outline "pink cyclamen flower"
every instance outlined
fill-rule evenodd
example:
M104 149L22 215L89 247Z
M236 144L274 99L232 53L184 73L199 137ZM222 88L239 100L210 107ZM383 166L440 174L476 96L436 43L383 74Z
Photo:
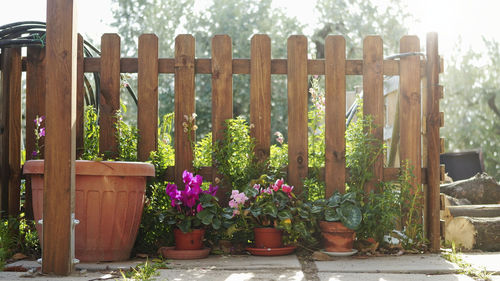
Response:
M199 203L196 209L197 213L201 212L203 209L202 205L200 204Z
M253 188L257 190L260 190L260 186L261 188L260 184L254 184Z
M288 184L283 184L282 187L282 189L285 193L290 194L292 191L294 187L292 186L286 185Z

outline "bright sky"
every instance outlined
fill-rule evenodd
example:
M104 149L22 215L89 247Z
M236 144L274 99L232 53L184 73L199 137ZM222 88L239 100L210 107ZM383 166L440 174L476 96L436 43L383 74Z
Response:
M465 47L471 46L476 49L482 49L482 36L500 41L500 17L498 13L500 6L500 0L402 0L407 6L409 12L418 20L410 23L410 33L418 35L423 43L427 32L434 31L438 32L440 47L440 53L446 57L454 49L459 37L463 38L461 45ZM97 40L102 33L116 31L108 25L112 20L111 7L111 0L75 0L78 6L78 31ZM45 21L46 7L46 0L0 0L0 25L17 21L32 20ZM310 25L306 30L306 35L311 35L315 21L315 11L314 6L315 0L310 1L296 0L273 0L273 5L287 10L288 14L296 17L300 21ZM196 7L199 9L206 5L206 0L196 0ZM372 0L381 3L388 2L383 0Z

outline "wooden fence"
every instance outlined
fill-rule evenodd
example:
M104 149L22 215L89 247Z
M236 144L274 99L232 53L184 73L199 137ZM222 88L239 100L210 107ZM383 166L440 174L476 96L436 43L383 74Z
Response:
M271 59L271 39L266 35L252 36L250 59L232 59L232 39L226 35L216 35L212 40L212 58L195 58L195 39L190 35L180 35L175 39L175 58L158 58L158 38L152 34L140 35L137 58L120 58L120 37L115 34L103 34L101 43L102 53L100 58L83 58L83 39L78 36L77 61L77 147L82 147L84 72L100 72L100 145L101 151L117 151L114 122L114 114L120 107L120 73L138 73L138 127L139 131L138 158L144 161L157 146L158 110L158 77L160 73L175 74L175 166L167 170L168 178L179 183L184 169L192 170L193 155L187 134L183 133L183 116L195 113L195 74L212 74L212 132L214 141L222 138L223 121L233 117L232 74L250 74L250 121L256 127L251 131L256 140L256 156L261 159L269 157L271 134L271 74L287 75L288 107L288 182L300 189L303 178L308 175L308 93L308 75L324 75L326 103L325 141L326 153L323 176L326 183L326 195L331 195L335 190L344 191L346 178L345 155L346 75L363 75L364 114L372 115L376 126L372 134L382 141L384 123L383 80L386 75L400 75L400 125L400 159L407 160L415 169L414 192L421 192L421 184L425 184L426 205L424 214L427 234L433 250L439 250L439 184L440 176L439 155L444 145L438 131L443 123L443 115L439 111L439 100L442 96L442 87L438 85L441 68L436 33L427 35L426 55L423 59L418 55L405 56L398 60L384 60L382 38L370 35L363 40L363 60L346 60L346 40L341 36L328 36L325 41L325 59L308 59L307 40L304 36L291 36L288 40L287 59ZM37 115L45 115L45 49L38 47L27 47L27 57L22 57L20 48L1 48L0 121L1 209L11 216L19 213L21 170L21 73L26 72L26 125L25 148L29 152L34 150L33 118ZM368 186L367 191L373 190L377 181L395 179L399 173L399 168L383 168L383 155L379 155L373 167L375 178ZM404 36L400 42L400 53L420 53L420 40L414 36ZM203 177L214 178L217 171L210 166L200 169ZM31 195L28 181L26 193L26 213L31 214ZM25 155L30 160L31 153Z

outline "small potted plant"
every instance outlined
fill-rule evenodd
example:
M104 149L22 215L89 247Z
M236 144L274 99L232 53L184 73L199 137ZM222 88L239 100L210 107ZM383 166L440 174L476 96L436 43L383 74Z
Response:
M233 189L229 203L229 213L236 220L235 227L239 227L243 231L253 228L253 237L254 243L253 247L246 248L249 252L255 255L282 255L294 252L295 246L287 246L283 244L283 232L289 234L293 234L292 220L294 216L292 212L296 201L296 197L293 193L293 187L284 183L283 179L279 179L275 181L263 174L259 180L253 182L242 192Z
M221 209L215 196L219 186L209 186L208 190L202 190L203 178L199 175L194 175L186 170L183 173L183 181L186 187L182 190L179 190L176 184L167 184L166 193L170 200L171 206L165 213L165 218L168 224L178 226L174 230L175 247L164 247L160 250L164 256L168 258L181 259L193 259L204 258L209 255L210 249L203 246L203 242L205 231L205 227L209 226L215 230L219 230L223 225L220 208Z
M319 221L319 225L324 243L325 252L342 253L353 253L353 243L355 236L355 231L360 225L362 218L362 213L356 198L356 194L352 192L348 192L344 194L337 192L327 199L319 199L313 202L311 212L314 216L315 213Z

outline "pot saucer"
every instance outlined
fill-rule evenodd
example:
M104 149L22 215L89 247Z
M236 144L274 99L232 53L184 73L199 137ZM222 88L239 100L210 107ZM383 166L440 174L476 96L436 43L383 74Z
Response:
M250 247L244 248L253 255L262 256L277 256L290 254L295 251L296 247L294 246L287 246L289 247L273 248L258 248Z
M356 249L352 249L351 251L345 252L329 252L322 249L321 252L330 256L338 257L349 256L356 254L359 251Z
M163 257L171 259L183 260L200 259L205 258L209 255L210 251L210 248L205 248L197 250L176 250L175 247L162 247L158 250Z

